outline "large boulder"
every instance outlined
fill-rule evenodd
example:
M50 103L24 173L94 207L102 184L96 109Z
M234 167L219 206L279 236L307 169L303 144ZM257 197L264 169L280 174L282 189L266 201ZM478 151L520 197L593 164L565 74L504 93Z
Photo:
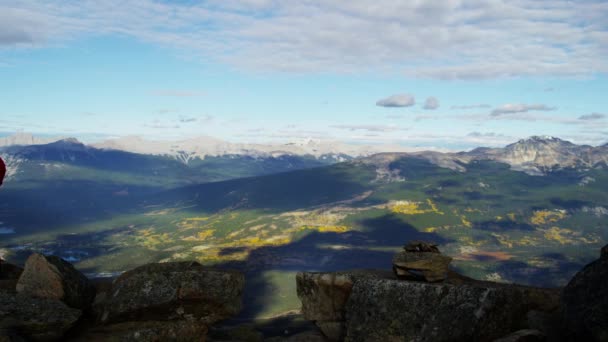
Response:
M489 341L526 327L526 313L532 310L551 311L559 306L559 291L542 289L519 286L508 286L492 283L483 283L456 285L446 283L438 284L419 282L373 279L357 279L354 285L346 306L346 341Z
M362 278L386 279L394 278L390 272L366 270L357 270L353 271L326 273L304 272L299 272L296 276L297 290L297 294L302 303L302 312L305 318L315 322L327 338L333 341L341 340L344 334L345 309L347 300L350 296L355 280Z
M45 256L34 252L26 261L25 268L16 285L16 289L17 293L27 296L61 300L69 306L74 308L83 309L89 306L94 296L94 289L91 285L86 277L65 260L55 256Z
M393 258L393 269L397 277L401 279L418 280L424 280L430 282L435 282L447 280L448 275L448 268L452 258L441 254L437 246L431 243L420 241L414 241L404 245L404 251L397 253Z
M241 310L241 299L244 283L244 276L241 272L212 269L205 267L195 262L176 262L145 265L124 273L115 280L111 290L103 300L100 320L105 323L135 321L196 320L208 325L236 314Z
M562 297L562 309L563 321L566 325L569 331L571 340L600 341L608 341L608 245L601 249L601 258L586 266L574 276L564 289Z
M17 336L23 336L29 340L38 341L50 341L59 340L67 330L71 328L81 315L81 311L77 309L71 308L60 301L52 299L43 299L5 293L0 293L0 330L9 331Z

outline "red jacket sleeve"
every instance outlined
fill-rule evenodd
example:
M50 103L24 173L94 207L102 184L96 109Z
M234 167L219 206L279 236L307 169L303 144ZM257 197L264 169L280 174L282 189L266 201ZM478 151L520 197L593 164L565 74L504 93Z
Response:
M1 157L0 159L0 185L2 185L6 172L6 166Z

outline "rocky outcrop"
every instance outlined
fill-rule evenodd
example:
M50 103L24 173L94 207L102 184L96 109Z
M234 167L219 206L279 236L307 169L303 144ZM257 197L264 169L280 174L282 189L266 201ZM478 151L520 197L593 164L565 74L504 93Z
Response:
M442 283L433 283L397 280L381 272L360 272L313 273L299 273L296 278L299 297L302 301L302 311L306 319L314 320L330 340L361 341L411 341L493 340L527 327L526 314L530 311L550 312L557 309L559 301L559 291L475 281L462 277Z
M77 321L81 315L81 311L77 309L71 308L60 301L52 299L33 298L21 295L17 295L0 292L0 330L5 330L10 333L6 335L20 336L35 341L51 341L60 339L66 331L72 327Z
M110 292L104 302L100 320L105 323L130 321L169 320L198 320L205 324L210 324L237 314L241 309L241 296L244 285L244 277L242 273L234 271L226 271L207 268L195 262L176 262L174 263L148 264L122 274L114 283Z
M74 308L83 309L87 308L90 304L94 296L94 289L84 275L78 271L68 262L56 256L46 256L35 253L30 256L26 261L25 268L16 285L16 290L19 294L31 297L53 299L61 300L69 306Z
M354 284L351 295L346 306L346 341L465 341L469 340L484 341L495 339L525 327L526 313L531 310L553 310L557 308L559 300L559 292L520 286L505 286L490 283L468 284L457 286L450 284L433 284L420 282L368 279L361 279Z
M95 286L69 263L57 257L34 254L28 260L14 291L0 291L0 342L25 340L44 341L205 341L210 324L237 314L241 308L241 295L244 284L244 275L234 271L225 271L204 267L195 262L187 262L145 265L123 274L113 282L96 280ZM96 289L95 304L90 305Z
M445 280L447 278L448 268L452 258L441 254L437 246L431 243L419 241L413 241L404 246L404 251L397 253L393 258L393 269L397 277L401 279L420 280L424 280L430 282L436 282Z
M584 267L581 271L576 274L563 290L562 303L563 322L567 325L571 340L588 341L608 341L608 245L602 248L600 258Z
M297 289L297 294L302 303L302 313L306 319L313 321L329 340L336 341L340 340L344 337L345 309L346 303L350 296L355 281L362 278L385 279L394 278L391 272L362 270L357 271L325 273L300 272L296 275Z

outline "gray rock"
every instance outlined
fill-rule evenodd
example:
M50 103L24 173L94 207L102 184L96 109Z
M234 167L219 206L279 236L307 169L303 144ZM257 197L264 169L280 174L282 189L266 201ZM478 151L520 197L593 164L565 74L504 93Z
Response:
M29 340L40 341L52 341L60 339L67 330L71 328L81 315L81 311L77 309L71 308L62 302L54 299L44 299L4 293L0 293L0 329L5 329L8 331L13 331Z
M531 329L523 329L510 334L505 337L496 340L493 342L542 342L546 340L545 335L541 332L537 330Z
M486 341L498 338L525 327L526 313L532 310L551 311L559 305L559 294L554 290L532 288L520 286L506 286L490 283L471 285L436 284L417 282L371 279L358 279L354 284L346 306L346 341L442 341L469 340Z
M352 289L355 280L363 278L386 279L394 279L394 276L389 272L374 270L352 270L354 271L334 272L299 272L296 276L297 294L302 303L302 311L304 318L314 321L340 321L344 320L344 308Z
M140 322L126 322L93 328L82 335L74 338L68 341L97 342L162 342L169 341L198 342L205 341L208 329L206 325L199 322L187 321L148 321Z
M204 267L195 262L177 262L172 263L148 264L126 272L116 279L111 290L103 299L101 322L108 323L126 321L134 321L155 320L159 321L174 320L197 320L206 324L210 324L237 314L241 309L241 299L244 283L244 276L241 272L220 270Z
M74 308L83 309L88 307L93 299L94 295L94 289L91 285L86 277L65 260L55 256L45 256L40 254L34 253L26 261L25 268L18 281L16 287L17 293L27 296L60 300Z
M572 339L576 340L597 341L608 341L608 259L605 255L608 245L602 249L602 257L586 266L574 276L563 290L562 301L562 310L563 320L568 329Z
M342 341L344 337L345 333L345 322L343 321L331 322L333 321L317 321L316 324L326 338L330 341Z
M309 320L314 321L329 340L341 340L345 333L344 331L345 307L355 281L362 278L385 279L390 279L395 277L389 272L380 271L374 270L356 270L352 271L326 273L304 272L299 272L296 276L297 294L302 303L302 312L305 318Z

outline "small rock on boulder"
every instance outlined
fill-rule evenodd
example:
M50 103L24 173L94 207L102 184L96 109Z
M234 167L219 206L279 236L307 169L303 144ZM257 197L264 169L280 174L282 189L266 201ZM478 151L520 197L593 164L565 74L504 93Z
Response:
M562 297L562 310L563 320L567 326L573 340L598 341L608 341L608 252L608 245L601 250L601 258L591 263L586 266L574 276L564 289Z
M244 276L241 272L212 269L205 267L195 262L176 262L170 263L148 264L126 272L116 279L104 301L100 320L105 323L127 321L138 321L155 320L159 321L176 320L197 320L210 324L237 314L241 309L241 300L244 283Z
M13 332L30 340L39 341L50 341L60 339L63 335L80 317L82 311L69 307L60 301L52 299L44 299L4 293L0 293L0 330L5 330Z
M438 250L437 244L432 243L423 241L412 241L410 242L404 246L404 250L407 252L423 252L436 253L440 253L439 248Z
M436 245L431 243L420 241L413 241L404 246L404 251L396 254L393 258L393 269L396 275L401 279L418 280L424 280L431 282L444 281L448 275L448 267L453 258L442 255Z
M56 256L45 256L40 254L34 253L26 261L25 268L18 281L16 287L17 293L27 296L39 298L45 298L61 300L69 306L74 308L83 309L89 306L94 296L94 289L90 284L87 278L66 261Z

